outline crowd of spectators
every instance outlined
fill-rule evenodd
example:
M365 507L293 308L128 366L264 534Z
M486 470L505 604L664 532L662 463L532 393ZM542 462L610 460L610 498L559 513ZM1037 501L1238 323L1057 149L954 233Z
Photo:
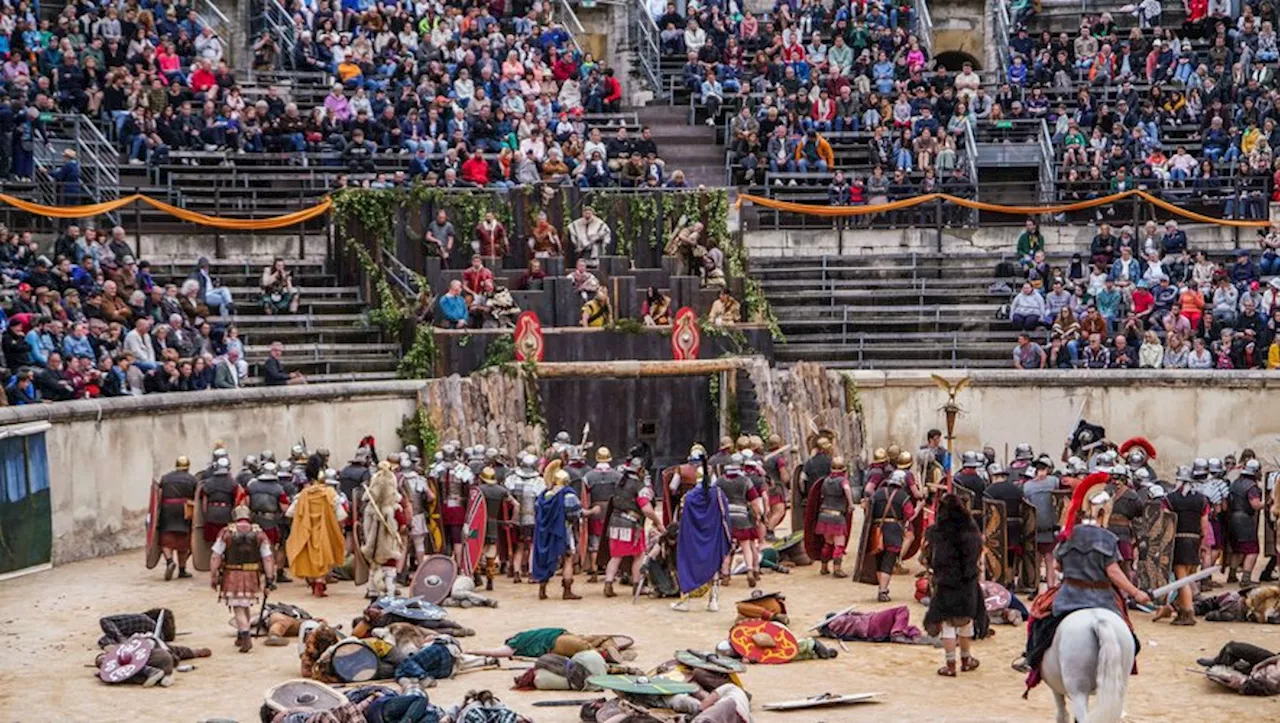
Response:
M971 193L966 163L960 162L966 133L977 117L971 103L980 81L969 65L961 75L930 67L931 58L913 31L916 23L911 3L871 2L829 5L806 0L800 3L780 2L765 17L728 15L717 4L708 4L685 17L671 3L655 16L665 54L685 58L681 73L683 85L708 111L707 124L720 123L720 109L731 101L737 104L730 121L728 139L737 184L762 184L768 172L824 172L837 170L836 152L828 138L855 132L854 143L866 148L870 163L847 174L848 185L831 185L832 202L841 205L872 203L946 188L952 193Z
M1259 231L1256 248L1241 248L1221 260L1189 246L1186 232L1170 219L1161 228L1152 220L1136 231L1125 226L1116 234L1107 223L1100 224L1088 254L1075 253L1066 269L1045 261L1044 239L1034 221L1029 219L1017 245L1025 280L1008 306L1010 324L1021 333L1012 356L1016 369L1059 368L1280 369L1280 237L1280 225Z
M0 356L0 400L15 405L51 401L240 387L248 377L244 343L235 325L228 320L236 311L230 291L213 276L206 258L180 283L159 283L146 260L138 260L122 226L107 230L70 225L58 236L51 249L45 252L30 232L16 233L0 227ZM268 384L298 383L304 379L286 369L274 344L264 380ZM282 292L279 286L267 286L282 265L278 264L264 271L263 305L272 304L272 296Z
M1280 173L1275 151L1280 140L1275 73L1277 51L1275 3L1254 1L1187 0L1185 22L1162 26L1161 3L1148 2L1133 6L1137 21L1121 28L1110 13L1083 16L1076 33L1030 32L1035 13L1032 3L1020 3L1015 10L1016 32L1009 42L1008 80L999 88L1006 117L1047 121L1058 154L1060 187L1064 200L1077 201L1139 188L1177 201L1201 200L1229 218L1262 219ZM1114 213L1114 208L1096 211L1096 221Z

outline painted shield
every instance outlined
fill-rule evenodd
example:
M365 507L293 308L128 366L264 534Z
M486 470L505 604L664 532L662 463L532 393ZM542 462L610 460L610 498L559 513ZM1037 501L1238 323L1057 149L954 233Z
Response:
M800 650L795 635L786 627L773 621L752 620L739 623L732 628L729 635L729 642L734 651L748 662L762 664L784 664L794 659ZM754 638L758 634L763 634L772 638L775 643L772 647L761 647Z
M1060 530L1064 525L1067 510L1069 507L1073 491L1070 489L1058 489L1051 492L1051 499Z
M429 477L427 483L432 493L432 499L428 502L425 515L428 529L427 544L427 551L433 553L448 553L444 541L444 534L440 504L440 488L438 480Z
M797 465L793 471L790 482L791 520L791 527L792 531L804 530L804 525L805 499L803 465Z
M353 581L358 587L367 584L370 575L369 562L361 551L363 547L363 536L361 512L364 489L363 485L355 487L352 491L351 507L353 546Z
M981 581L981 588L984 598L984 607L987 613L993 613L1007 608L1011 602L1012 596L1008 589L996 582L989 580Z
M863 508L864 513L858 541L852 562L851 579L856 583L872 585L878 585L877 572L875 557L870 551L872 526L868 519L870 508L869 502L865 502Z
M483 495L477 487L473 485L470 489L466 516L462 531L463 540L462 553L463 558L459 574L469 575L473 573L482 559L487 518L486 506Z
M104 655L99 667L99 678L106 683L114 684L126 681L141 671L147 663L156 645L155 640L149 637L135 636L118 646L112 653Z
M779 552L785 551L803 542L804 536L803 531L795 531L786 537L776 540L769 545L769 547Z
M952 492L959 498L966 508L972 510L973 508L973 501L974 495L973 491L959 484L955 484L953 487Z
M574 523L577 535L575 559L580 571L585 568L588 555L589 522L585 511L591 508L590 491L584 483L581 484L580 507L583 512Z
M682 665L691 668L706 670L727 675L733 673L743 672L746 668L742 663L730 657L711 652L688 650L680 650L675 653L675 660Z
M415 598L393 598L385 596L372 603L371 607L383 616L389 616L415 622L433 622L444 620L447 616L447 611L439 605Z
M158 483L153 479L151 483L148 511L146 522L146 541L145 554L146 568L151 569L155 568L162 556L160 541L160 535L158 530L161 493Z
M1034 506L1024 500L1021 507L1021 514L1023 522L1022 533L1022 544L1024 557L1030 558L1033 562L1022 566L1027 576L1026 580L1020 580L1020 584L1024 587L1037 589L1040 581L1040 560L1036 543L1037 525L1036 510Z
M1139 587L1145 590L1151 590L1166 584L1171 580L1173 555L1176 536L1176 515L1157 502L1150 502L1145 506L1142 524L1142 535L1134 538L1136 546L1135 570Z
M932 512L927 508L918 512L910 524L912 536L908 546L903 550L900 556L901 561L909 560L918 553L925 538L925 530L932 518Z
M525 311L519 315L514 332L514 344L516 360L521 362L530 361L540 362L544 359L545 347L542 326L536 313L532 311Z
M379 660L376 653L361 641L351 640L346 642L339 643L335 648L331 660L331 665L335 676L345 683L364 682L376 678Z
M695 684L658 677L619 675L599 675L589 677L587 681L588 685L625 694L660 696L668 696L695 692L699 687Z
M450 595L453 584L457 576L457 564L450 556L437 554L426 557L419 566L411 583L410 594L415 597L420 597L427 602L438 605Z
M209 571L211 563L211 548L204 535L205 519L204 482L202 481L197 485L194 502L191 538L192 564L196 570L204 572Z
M763 710L780 711L795 710L867 702L871 702L883 693L874 692L872 693L850 694L832 694L826 693L799 700L763 704Z
M304 679L295 679L278 684L268 689L264 696L266 705L276 711L295 711L318 712L335 708L347 703L348 699L338 691L319 681Z
M498 528L496 548L498 561L505 564L513 556L519 533L519 504L512 498L507 498L500 506L498 512Z
M671 342L674 360L681 361L698 359L700 344L700 330L698 326L697 315L691 307L681 307L674 317Z
M1012 573L1007 564L1007 555L1008 549L1006 523L1007 516L1004 502L992 499L983 499L983 517L984 555L989 579L1005 584L1011 583Z

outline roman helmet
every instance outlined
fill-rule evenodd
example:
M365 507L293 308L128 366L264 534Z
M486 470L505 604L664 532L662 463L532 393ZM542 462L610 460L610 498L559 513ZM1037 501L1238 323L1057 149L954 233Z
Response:
M340 482L338 476L337 470L330 468L326 468L323 473L323 479L326 484L337 486Z
M899 470L907 470L912 466L913 460L912 453L903 450L896 458L896 465Z
M896 463L896 461L901 452L900 446L896 444L890 444L886 450L887 460Z
M1030 461L1033 457L1033 453L1032 446L1028 443L1020 443L1015 448L1015 460L1020 461Z
M1201 480L1206 478L1208 474L1208 461L1204 458L1196 458L1191 466L1190 471L1193 479L1197 480Z
M874 450L872 462L874 464L881 464L889 460L885 448L877 448Z
M966 451L962 453L962 468L967 469L974 469L981 466L980 453L975 451Z
M267 449L263 450L259 456L261 461L264 463L269 462L274 462L275 460L274 451Z
M536 472L536 468L538 459L535 455L527 454L520 458L519 465L519 470L527 472Z
M1207 469L1209 475L1216 476L1222 476L1225 472L1225 468L1222 460L1218 458L1209 458Z
M250 454L244 457L242 464L242 466L254 472L257 470L259 463L258 455Z
M1240 476L1256 479L1260 473L1260 464L1258 460L1254 458L1252 458L1245 462L1240 472Z
M691 446L688 457L688 461L692 463L698 463L705 459L707 455L707 451L703 445L696 443Z
M845 458L842 456L834 456L831 462L831 468L833 473L838 472L843 472L847 470L847 464Z
M887 483L891 486L897 486L899 487L904 485L906 481L906 475L904 471L900 470L894 470L889 476Z
M990 479L995 482L997 477L1003 478L1007 476L1007 472L999 462L993 462L986 467L986 471Z
M177 469L186 470L190 468L190 462L189 458L184 455L178 457L175 461L175 466Z
M1187 465L1180 465L1176 468L1175 475L1175 480L1181 485L1193 483L1195 479L1192 467ZM1200 461L1204 460L1196 460Z
M555 444L566 445L571 443L571 439L569 433L563 430L556 434L554 441Z
M608 463L612 461L612 456L611 451L606 447L602 446L597 449L595 457L597 463Z

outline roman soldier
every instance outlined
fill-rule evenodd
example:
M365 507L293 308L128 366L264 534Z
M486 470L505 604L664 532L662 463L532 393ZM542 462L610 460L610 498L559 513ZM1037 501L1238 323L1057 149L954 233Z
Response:
M828 474L812 484L807 497L817 496L816 503L807 503L805 518L806 527L805 531L806 539L813 539L805 544L810 554L821 562L820 575L832 574L837 578L848 577L841 568L849 533L854 505L852 489L848 477L844 457L836 457L831 462L831 468Z
M363 488L360 501L361 547L359 551L369 563L370 577L365 596L375 599L385 596L396 597L396 577L400 560L404 553L404 547L400 532L408 522L401 504L401 495L389 462L380 462L377 470Z
M1015 664L1015 669L1030 673L1027 683L1029 689L1040 680L1039 667L1044 655L1052 645L1058 626L1067 615L1078 610L1096 608L1110 610L1129 623L1122 594L1143 605L1150 602L1149 594L1135 587L1120 568L1118 542L1114 534L1104 528L1112 496L1105 490L1110 476L1102 471L1088 476L1077 486L1067 513L1061 540L1055 551L1063 576L1063 584L1041 594L1031 606L1032 614L1024 659ZM1134 636L1135 655L1141 646Z
M720 438L720 445L707 461L707 465L710 466L713 473L717 473L721 467L729 463L729 456L736 452L737 448L733 441L733 437L727 435Z
M1034 459L1033 447L1028 443L1020 443L1015 448L1014 460L1008 464L1008 471L1010 476L1016 478L1021 475L1022 470L1031 466Z
M535 516L534 529L530 547L532 556L530 567L531 578L539 583L539 600L548 600L546 588L558 565L562 565L562 600L576 600L582 597L573 592L575 529L582 510L580 502L570 485L570 476L554 459L544 470L545 486L534 497ZM525 482L521 486L533 488L533 482Z
M212 545L223 528L232 521L232 512L235 507L240 487L230 476L229 461L224 459L214 467L213 474L200 484L195 503L201 507L204 521L203 535L207 544Z
M1154 479L1155 472L1149 461L1157 458L1155 447L1146 438L1139 436L1127 440L1120 445L1118 451L1129 468L1131 475L1139 469L1146 469Z
M1229 486L1225 479L1226 467L1220 458L1209 458L1205 474L1205 478L1201 485L1200 490L1210 502L1209 518L1212 534L1201 562L1204 567L1211 567L1226 550L1226 541L1227 529L1223 522L1226 516ZM1202 589L1208 590L1220 586L1214 580L1208 579L1202 583Z
M262 466L258 477L249 483L246 488L247 504L252 516L252 521L271 542L276 559L283 559L281 522L284 512L291 503L280 481L275 462L266 462ZM276 570L276 582L290 582L283 570Z
M508 489L498 482L496 472L492 467L487 466L482 468L479 475L477 488L481 494L486 506L486 526L484 534L483 563L486 590L493 591L493 579L498 573L497 549L499 535L508 533L511 528L504 529L502 524L503 510L512 500L512 494Z
M520 458L520 465L513 474L508 474L505 487L516 506L516 518L510 522L515 527L515 532L512 536L514 544L511 553L511 567L510 572L513 581L519 583L521 573L525 571L526 564L533 560L534 523L537 517L537 498L546 486L542 476L537 475L538 458L529 453ZM551 460L550 464L560 460Z
M192 516L197 480L189 471L190 462L187 457L181 456L176 459L175 469L161 477L159 484L160 488L157 529L160 535L160 545L166 561L165 581L172 580L176 567L179 578L191 578L186 566L191 550Z
M873 453L872 461L867 470L864 479L864 494L868 496L872 495L877 487L882 484L886 476L893 468L885 448L876 448Z
M1023 535L1022 504L1023 495L1021 486L1012 480L1012 475L995 463L987 469L992 481L983 492L984 498L1003 502L1005 506L1006 552L1003 570L1019 570L1024 550L1021 543ZM1030 470L1025 465L1022 470Z
M263 529L251 522L251 511L247 506L241 505L233 510L233 523L224 528L211 550L211 587L219 591L219 600L224 601L232 611L237 632L236 644L242 654L252 648L250 625L251 609L257 602L263 586L261 575L265 574L267 589L275 589L273 543Z
M584 451L576 445L569 448L567 461L563 464L563 469L569 476L569 485L578 499L582 500L585 475L591 471L591 466L586 462ZM535 466L536 468L536 457L534 457Z
M1053 503L1053 493L1059 486L1058 478L1050 475L1052 460L1046 455L1041 455L1034 463L1034 476L1023 484L1022 489L1025 502L1034 508L1035 524L1035 547L1034 554L1024 554L1024 576L1029 581L1038 578L1038 569L1027 569L1029 565L1038 565L1042 559L1046 561L1046 579L1050 587L1054 586L1057 580L1056 569L1048 559L1052 552L1059 519Z
M1133 467L1123 464L1118 464L1111 469L1111 480L1107 487L1107 491L1111 496L1111 508L1106 527L1116 536L1120 560L1120 567L1128 578L1133 579L1136 556L1131 523L1139 519L1143 513L1143 501L1131 486L1129 476Z
M324 482L321 458L315 456L307 462L307 476L313 478L295 497L284 515L294 521L286 545L286 550L292 571L307 580L315 597L326 597L326 579L332 569L344 563L344 542L341 524L347 513L333 488Z
M718 613L719 578L725 561L731 554L731 537L728 506L724 491L711 483L711 473L708 460L702 459L698 484L681 498L680 506L674 515L678 522L675 527L674 569L681 598L671 606L674 611L687 612L690 598L706 594L708 598L706 610Z
M596 467L586 474L583 479L591 507L587 510L588 520L588 568L590 572L589 582L597 582L597 571L594 561L608 522L605 516L616 489L622 478L621 472L612 468L611 463L612 458L610 450L606 447L600 447L596 452Z
M467 459L466 463L473 475L473 478L477 478L486 465L485 458L485 446L477 444L467 449Z
M809 451L811 456L802 465L801 481L797 491L800 499L793 500L792 504L802 510L806 509L808 495L815 483L826 478L832 472L832 462L833 444L830 438L821 435L813 440L813 445Z
M573 445L569 434L566 430L562 430L556 434L552 443L544 453L544 462L548 462L554 459L563 459Z
M360 447L356 452L346 467L339 471L340 489L349 499L353 497L353 491L367 482L372 474L369 469L370 459L370 451L366 448Z
M240 488L246 488L248 483L258 475L260 465L258 456L250 453L243 458L241 470L236 474L235 481L236 486Z
M401 483L404 492L410 502L411 516L409 528L409 536L412 542L416 561L419 563L426 558L426 541L429 531L427 516L430 504L435 500L434 494L426 479L420 474L411 455L407 453L402 453L400 465L402 474Z
M1228 511L1227 526L1230 532L1230 553L1235 557L1241 559L1241 567L1243 571L1241 582L1242 588L1252 585L1252 571L1256 563L1260 550L1258 535L1258 523L1259 511L1263 506L1263 495L1258 483L1260 472L1260 464L1257 459L1249 459L1241 469L1239 477L1231 484L1228 499Z
M767 514L765 524L768 536L772 536L776 527L780 525L785 516L789 492L787 480L790 468L789 463L788 446L784 445L781 436L772 433L767 440L768 452L763 456L762 463L767 481L766 500Z
M982 508L982 500L984 491L986 487L986 481L977 471L982 467L982 458L979 452L969 451L962 454L962 461L961 470L953 476L953 486L961 488L969 493L966 497L962 492L962 499L967 500L971 513L975 516L980 516Z
M706 457L706 449L700 444L694 444L691 448L686 463L668 468L662 472L661 477L665 492L663 508L663 519L665 524L670 524L675 517L680 505L680 501L687 492L697 485L701 478L703 466L703 462Z
M775 540L773 529L767 529L766 525L770 510L768 496L770 489L769 481L759 456L754 454L750 449L744 452L743 471L750 480L759 496L761 512L756 519L756 525L760 539ZM758 542L757 545L762 548L762 543Z
M645 535L645 519L651 520L655 524L660 534L666 530L652 503L652 489L645 485L640 475L642 469L640 460L634 459L622 467L622 477L613 493L610 517L607 524L607 532L609 540L610 558L606 570L604 593L605 597L616 597L613 586L619 568L624 558L632 557L631 580L639 580L647 541Z
M878 591L877 601L890 602L889 591L890 583L900 552L910 544L911 533L906 523L914 517L915 511L911 493L905 489L907 472L903 470L896 470L888 476L887 484L877 489L870 502L868 519L878 532L880 540L880 549L875 556ZM835 570L839 570L838 560Z
M462 530L465 522L471 484L474 478L468 465L458 459L459 449L451 444L445 446L443 465L439 472L438 483L443 499L441 506L441 513L446 542L449 546L461 572L463 540Z
M1176 530L1173 553L1173 573L1175 578L1185 577L1194 573L1200 568L1203 550L1211 533L1211 526L1209 520L1210 502L1198 489L1193 470L1181 465L1175 475L1178 486L1164 497L1164 507L1174 513ZM1179 589L1176 604L1177 616L1171 624L1187 626L1196 625L1192 590L1189 584ZM1156 614L1156 621L1171 614L1173 610L1166 605Z
M758 524L764 513L761 492L743 470L743 457L741 453L731 455L723 468L723 472L716 482L724 494L728 507L731 537L740 543L747 569L748 586L755 587L759 578L759 545L760 535ZM728 585L731 575L728 557L721 573L724 582Z
M1087 473L1087 466L1083 459L1077 456L1071 455L1066 461L1065 474L1060 478L1061 486L1073 490L1078 483Z

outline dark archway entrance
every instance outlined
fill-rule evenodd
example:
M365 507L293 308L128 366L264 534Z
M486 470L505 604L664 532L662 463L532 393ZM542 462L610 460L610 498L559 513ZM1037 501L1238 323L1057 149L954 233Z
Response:
M970 63L975 71L983 69L981 63L973 56L968 53L961 51L945 51L938 53L935 59L938 66L943 67L952 72L957 72L962 69L962 65L966 62Z

